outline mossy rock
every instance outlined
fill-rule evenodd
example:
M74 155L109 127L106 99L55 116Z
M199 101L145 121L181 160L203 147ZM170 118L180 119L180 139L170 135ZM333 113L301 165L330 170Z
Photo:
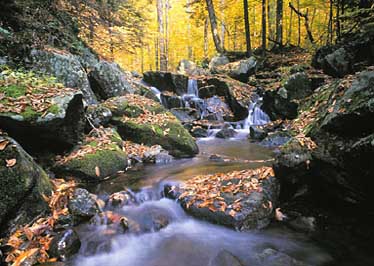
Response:
M144 144L149 146L156 145L161 145L165 150L169 151L170 155L177 157L191 157L198 153L198 148L193 137L189 133L178 121L171 121L162 126L153 124L138 124L131 121L124 121L119 118L114 118L113 123L117 125L117 130L122 137L137 143Z
M94 152L85 154L81 157L72 158L65 162L56 164L54 168L55 172L63 176L72 175L72 176L94 182L103 180L108 177L114 176L120 171L125 170L128 165L127 160L127 154L122 149L122 140L118 133L114 130L110 140L113 142L104 146L99 146L100 139L98 139L85 144L88 146L94 147L96 149Z
M13 218L17 217L17 223L24 223L28 222L43 211L49 209L42 196L42 194L48 195L51 191L51 185L48 177L42 168L35 163L31 156L27 154L19 144L13 139L8 137L0 136L1 143L8 142L6 148L2 151L0 151L0 225L8 221ZM15 159L16 161L15 166L7 167L6 160Z
M77 158L73 159L62 165L58 167L57 173L61 173L63 175L72 175L79 178L86 179L89 181L99 181L111 176L115 175L119 171L123 171L127 166L127 157L125 153L119 149L116 150L107 149L103 150L99 150L92 154L88 154L81 158ZM99 176L96 172L97 167L99 170L98 172Z

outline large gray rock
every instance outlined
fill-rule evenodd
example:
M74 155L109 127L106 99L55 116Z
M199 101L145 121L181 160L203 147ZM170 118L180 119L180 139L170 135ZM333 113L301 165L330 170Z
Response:
M319 200L324 202L328 205L341 207L349 205L370 209L373 198L371 191L373 184L372 174L374 170L374 103L373 99L374 93L374 71L366 71L357 75L354 80L350 79L333 83L317 93L325 93L329 89L331 97L320 108L315 122L308 126L307 135L316 143L315 147L309 149L296 139L290 140L281 150L276 159L274 167L277 176L281 182L283 199L290 199L300 190L306 187ZM341 90L342 86L346 86L345 91ZM316 99L320 99L321 95L317 95Z
M286 88L287 94L287 98L291 100L298 99L302 99L308 96L313 92L311 88L311 82L305 72L299 72L292 75L291 75L284 85L285 90Z
M85 101L89 104L96 103L97 101L95 95L91 89L89 81L86 73L80 62L78 57L71 54L67 52L61 52L61 53L39 50L35 49L31 51L30 58L30 63L32 68L39 72L47 73L56 77L58 81L62 83L67 87L76 88L82 91Z
M264 167L258 169L232 172L224 174L220 174L203 176L198 176L190 180L181 186L175 186L170 189L165 187L165 193L167 197L180 199L178 200L186 212L197 218L233 228L237 230L244 231L254 229L261 229L267 226L270 222L274 214L273 212L278 200L279 186L277 181L270 167Z
M230 62L228 58L229 57L227 57L223 55L219 55L221 56L217 56L213 57L209 63L209 67L210 71L215 72L217 67L227 64Z
M21 224L30 222L34 217L38 215L43 211L48 210L48 206L42 196L43 194L47 195L51 193L52 188L47 175L41 167L36 164L30 155L28 155L16 141L4 135L0 135L0 144L1 148L0 153L0 224L4 224L11 219L15 217L14 224ZM6 229L2 227L2 233Z
M240 81L246 83L248 82L249 76L255 74L257 66L257 61L254 57L250 57L250 58L222 65L215 67L214 72L220 74L225 74L231 77L232 78Z
M243 266L239 259L229 252L225 250L220 250L217 255L210 261L209 266Z
M261 109L268 114L271 120L284 119L296 119L298 112L298 104L292 101L288 97L288 92L283 88L276 90L269 90L264 92L263 99L263 103Z
M118 96L129 93L134 93L135 90L126 78L126 75L116 63L112 63L105 61L101 61L97 64L96 64L88 76L92 89L95 93L100 99L107 99L111 97Z
M177 74L169 72L155 71L148 71L143 74L143 80L149 84L150 85L155 87L161 91L168 91L173 92L178 95L182 95L186 93L187 93L188 83L188 76L183 75L181 74Z
M63 94L53 97L47 96L42 100L47 100L53 105L44 113L30 110L31 109L19 114L6 112L0 113L0 129L5 130L8 134L14 138L29 152L33 154L45 151L52 152L60 152L71 148L78 143L82 139L85 123L84 108L82 98L82 93L71 90L67 90Z
M271 248L267 248L261 253L256 256L257 261L262 265L273 266L307 266L310 264L307 264L279 251L275 250Z

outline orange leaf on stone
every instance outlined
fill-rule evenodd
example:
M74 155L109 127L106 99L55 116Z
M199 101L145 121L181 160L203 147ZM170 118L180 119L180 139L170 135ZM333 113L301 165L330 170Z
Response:
M0 151L2 151L6 148L9 143L9 141L7 140L0 140Z
M100 169L97 165L95 168L95 173L97 177L100 177Z
M16 159L6 159L6 167L10 168L16 165L17 161Z

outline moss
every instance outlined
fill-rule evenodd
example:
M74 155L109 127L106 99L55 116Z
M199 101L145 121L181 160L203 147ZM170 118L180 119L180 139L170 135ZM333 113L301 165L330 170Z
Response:
M48 112L56 115L57 114L59 113L60 109L58 106L59 105L54 104L52 105L48 108Z
M13 208L21 203L28 203L23 200L27 195L36 205L44 202L41 198L41 194L48 194L51 190L51 185L47 175L39 166L35 164L31 157L22 150L18 144L13 145L8 145L7 148L0 153L0 224L7 214L14 211ZM6 167L6 160L11 158L17 159L17 163L11 168Z
M31 106L27 106L24 111L24 112L21 113L21 116L27 121L33 121L37 119L41 114L35 111Z
M78 177L94 179L102 179L116 174L117 172L125 169L127 165L127 155L116 146L116 150L107 149L103 150L98 150L93 154L87 154L82 158L78 159L74 159L68 162L63 166L61 171L65 173L75 175ZM100 176L96 176L96 167L98 167L100 171Z
M25 95L27 90L26 86L22 85L18 85L14 84L15 85L3 86L5 87L0 87L0 92L4 93L6 97L17 98Z

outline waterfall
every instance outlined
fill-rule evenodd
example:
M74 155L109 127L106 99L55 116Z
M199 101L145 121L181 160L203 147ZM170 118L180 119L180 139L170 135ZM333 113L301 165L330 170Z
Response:
M161 103L161 93L156 87L152 87L151 85L150 89L156 96L159 100Z
M257 126L264 125L270 122L271 121L268 115L263 111L260 109L262 98L259 97L250 103L248 107L248 117L244 120L243 125L243 129L249 129L250 126Z
M189 95L193 95L197 97L199 97L198 89L198 85L197 80L193 79L189 79L188 82L187 94Z

